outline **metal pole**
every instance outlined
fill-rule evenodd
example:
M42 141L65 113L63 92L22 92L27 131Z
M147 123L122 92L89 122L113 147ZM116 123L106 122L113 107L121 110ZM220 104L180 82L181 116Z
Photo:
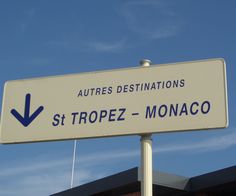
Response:
M152 143L151 134L147 134L145 135L141 135L141 140L140 138L141 144L141 196L152 196L153 194L153 188L152 169ZM144 67L147 67L151 65L151 61L146 59L141 61L140 60L140 65Z
M74 144L73 155L72 166L71 181L71 188L73 188L74 176L75 164L76 156L76 152L77 140L74 140Z

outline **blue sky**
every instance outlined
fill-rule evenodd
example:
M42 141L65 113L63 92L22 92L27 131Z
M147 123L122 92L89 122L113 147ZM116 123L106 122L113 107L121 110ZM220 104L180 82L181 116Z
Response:
M235 120L236 114L236 96L235 89L236 57L235 53L236 37L235 13L236 2L232 0L225 1L221 0L205 0L195 1L183 0L175 1L165 0L143 1L139 0L113 1L82 1L68 0L13 1L1 0L0 5L0 85L1 102L4 82L8 80L75 73L138 66L140 59L147 58L152 60L153 64L169 63L221 57L225 58L227 66L229 111L230 125L227 129L217 130L159 134L153 134L153 163L154 169L186 176L193 176L230 166L236 165L236 124ZM52 142L28 144L0 145L0 195L9 196L18 195L46 195L66 189L70 187L70 180L73 145L73 141L62 141L60 142ZM78 142L75 181L76 185L134 167L139 165L140 154L139 150L140 138L137 136L82 140Z

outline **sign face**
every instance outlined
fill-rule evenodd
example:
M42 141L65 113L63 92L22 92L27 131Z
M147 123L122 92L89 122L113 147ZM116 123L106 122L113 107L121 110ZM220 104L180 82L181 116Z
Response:
M6 82L4 92L1 121L1 143L14 143L58 140L113 136L178 131L218 128L226 127L228 123L226 73L225 63L223 59L213 59L202 61L188 62L146 67L140 67L127 69L59 76Z

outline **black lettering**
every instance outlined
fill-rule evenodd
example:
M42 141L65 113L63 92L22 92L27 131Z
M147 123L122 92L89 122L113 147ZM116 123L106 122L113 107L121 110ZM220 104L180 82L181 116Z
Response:
M86 124L87 112L82 112L80 113L79 124L81 124L82 120L84 120L84 124Z
M108 94L112 94L112 87L108 87Z
M75 120L76 116L80 113L77 112L72 113L71 114L73 117L72 124L75 124Z
M116 109L111 109L109 113L109 119L107 120L112 121L116 121L114 120L116 119L111 117L115 117L115 113L113 112L116 112Z
M179 116L183 116L181 115L185 113L185 115L188 115L187 106L185 102L182 106Z
M144 86L144 91L149 90L150 86L150 83L145 83Z
M90 91L91 89L91 95L92 97L95 89L95 88L91 88Z
M175 105L175 108L173 104L171 104L170 107L169 117L170 115L171 117L173 112L174 116L177 116L178 112L178 104Z
M154 81L151 86L151 89L150 90L156 89L156 85Z
M203 114L207 114L210 110L210 108L211 106L209 101L204 101L201 106L201 111Z
M128 85L124 85L123 93L124 91L124 93L128 92Z
M84 89L84 96L88 96L89 94L89 89Z
M126 108L120 108L119 111L121 112L117 119L117 121L122 121L126 119L123 117L123 116L126 110Z
M134 84L131 84L129 90L129 92L133 92L134 90Z
M166 82L166 88L170 88L172 84L170 80Z
M167 105L164 104L160 106L158 112L159 117L161 117L161 118L166 116L167 112L167 108L168 110ZM163 107L164 108L164 112L163 115L161 111Z
M101 110L100 113L99 122L102 122L102 118L103 120L107 115L107 111L105 110Z
M177 87L178 89L179 84L179 80L174 80L173 83L173 88Z
M145 116L146 120L148 118L155 118L156 116L156 106L153 106L151 111L150 106L147 106L146 108L146 112Z
M192 115L196 115L198 112L198 108L196 108L200 105L199 104L198 102L193 102L190 107L190 112ZM194 110L193 112L193 108L195 104L196 106L195 112Z
M102 95L105 95L107 91L107 87L103 87L102 90Z
M98 114L97 115L97 111L92 111L89 115L89 122L92 123L96 122Z
M83 96L82 90L80 90L78 94L78 97Z
M58 126L60 122L60 114L55 114L53 118L54 122L52 122L53 127L54 126Z
M100 88L96 88L96 92L95 95L100 95L101 91L101 89Z
M182 79L180 81L180 87L184 87L185 85L185 81L186 80Z
M122 86L117 86L117 93L121 93L122 91Z

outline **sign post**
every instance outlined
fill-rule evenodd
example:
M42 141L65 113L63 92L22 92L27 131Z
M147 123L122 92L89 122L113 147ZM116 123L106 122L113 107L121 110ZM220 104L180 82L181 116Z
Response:
M141 196L152 196L153 194L153 189L152 170L153 170L152 163L152 141L151 134L147 134L145 135L141 135L141 140L140 138L141 144ZM139 62L142 67L148 67L151 65L151 61L146 59Z
M141 178L141 196L152 196L153 194L153 186L152 173L153 169L152 164L152 141L151 134L146 134L148 135L142 135L141 138Z

